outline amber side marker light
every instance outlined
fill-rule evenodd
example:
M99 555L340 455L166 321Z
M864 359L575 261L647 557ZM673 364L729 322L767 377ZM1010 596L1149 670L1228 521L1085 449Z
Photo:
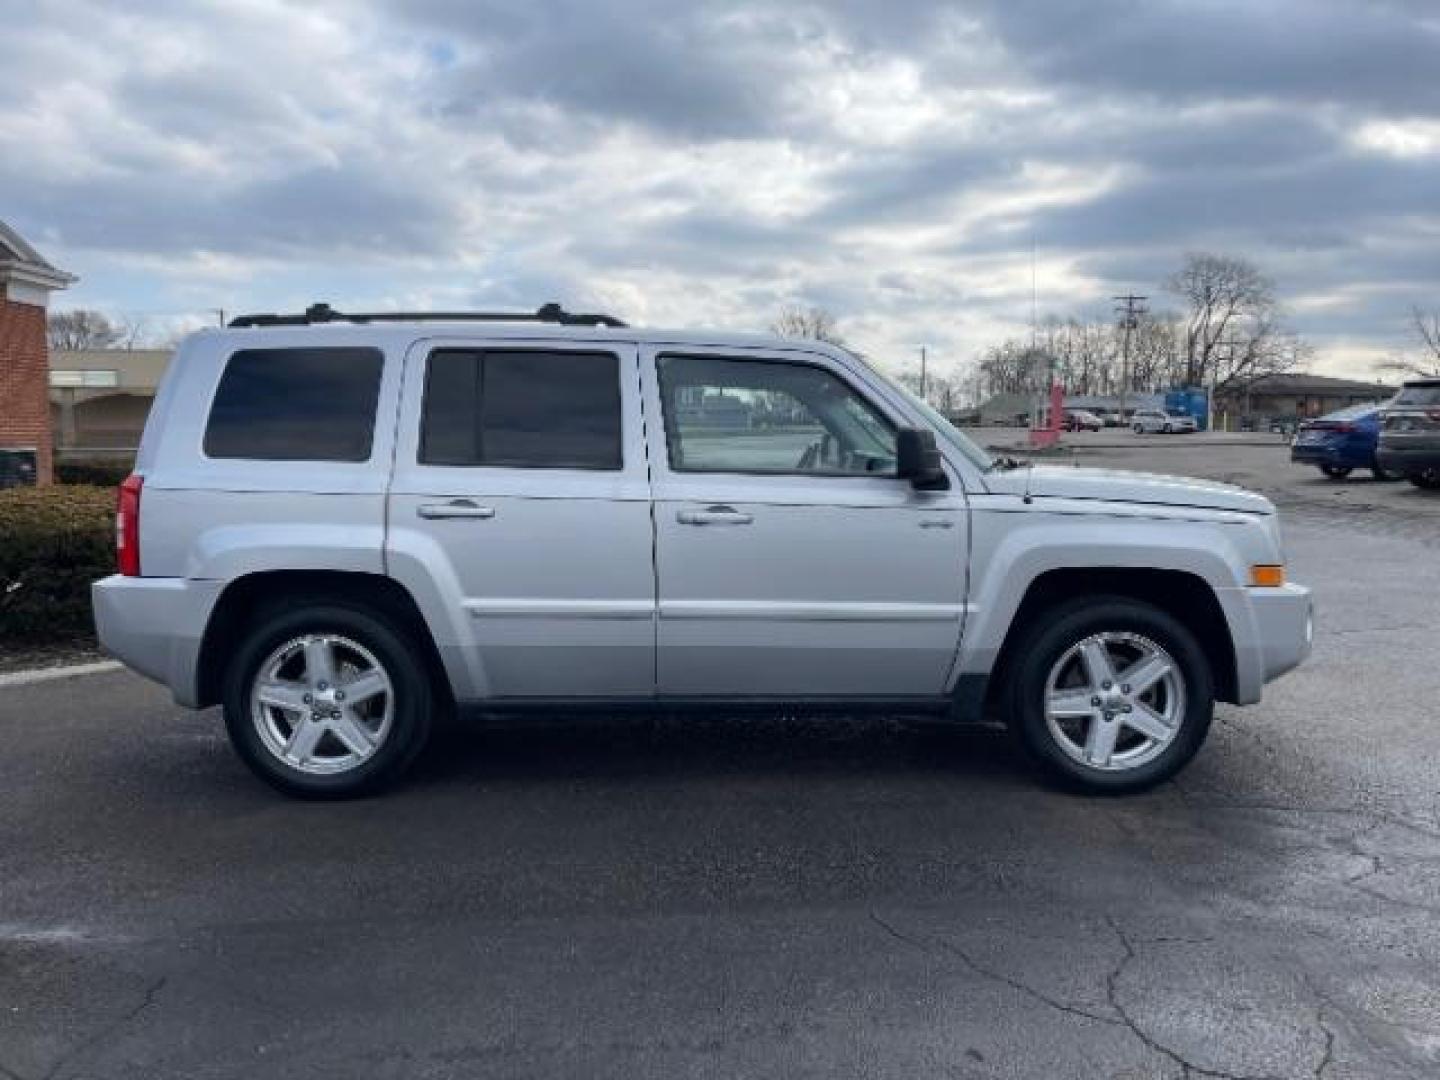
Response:
M1250 584L1255 587L1282 587L1285 583L1285 569L1283 565L1258 564L1251 567L1250 574Z

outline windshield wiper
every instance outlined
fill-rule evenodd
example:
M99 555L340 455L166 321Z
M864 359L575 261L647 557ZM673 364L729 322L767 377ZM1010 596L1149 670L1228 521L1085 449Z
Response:
M1032 463L1028 460L1006 455L1001 455L992 459L990 464L985 471L995 471L1002 472L1029 467Z

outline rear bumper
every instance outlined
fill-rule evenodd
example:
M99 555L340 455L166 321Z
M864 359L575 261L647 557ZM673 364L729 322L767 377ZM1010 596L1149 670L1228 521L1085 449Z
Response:
M92 584L92 601L97 635L102 647L133 670L168 687L178 704L194 707L198 701L198 664L200 648L209 616L225 583L221 581L111 576Z
M1237 704L1252 704L1261 699L1263 685L1293 669L1309 656L1313 645L1313 605L1310 591L1304 587L1292 584L1276 588L1232 588L1216 590L1230 626L1236 657Z
M1372 454L1361 454L1342 448L1320 446L1306 447L1292 447L1291 460L1295 463L1313 466L1328 466L1355 469L1365 469L1372 468L1377 464Z

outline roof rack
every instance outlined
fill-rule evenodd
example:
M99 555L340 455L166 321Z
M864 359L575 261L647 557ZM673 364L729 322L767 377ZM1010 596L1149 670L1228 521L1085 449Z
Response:
M552 301L532 312L341 312L322 302L311 305L302 314L283 314L265 313L244 315L232 319L228 325L233 328L258 327L301 326L335 322L364 323L381 322L444 321L517 322L551 323L559 325L625 328L627 324L612 316L601 313L571 313Z

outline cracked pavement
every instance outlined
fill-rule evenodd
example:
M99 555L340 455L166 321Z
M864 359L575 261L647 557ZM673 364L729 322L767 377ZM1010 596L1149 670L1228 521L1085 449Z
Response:
M187 714L138 677L110 673L0 692L0 1078L615 1076L1371 1079L1440 1076L1440 614L1436 544L1385 509L1345 517L1298 499L1284 521L1293 576L1315 588L1321 616L1315 656L1252 709L1223 708L1206 748L1178 781L1139 798L1088 800L1042 787L997 734L897 718L794 720L710 717L493 722L444 732L409 783L386 798L336 806L290 803L252 781L226 747L215 713Z

